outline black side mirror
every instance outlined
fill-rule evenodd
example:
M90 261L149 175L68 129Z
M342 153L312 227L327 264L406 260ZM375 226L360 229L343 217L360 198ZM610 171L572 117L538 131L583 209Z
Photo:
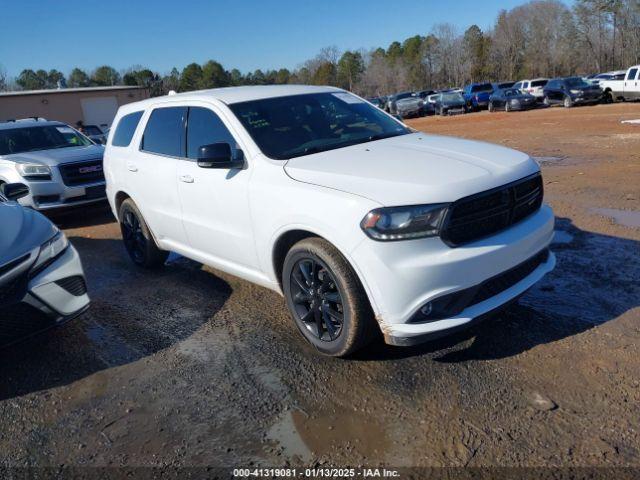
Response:
M29 195L30 191L28 186L24 184L20 183L7 183L0 186L0 190L4 195L8 199L14 201Z
M200 146L198 153L198 158L197 162L199 167L204 168L229 169L238 169L244 167L244 157L241 150L237 149L235 158L234 158L230 144L223 142Z

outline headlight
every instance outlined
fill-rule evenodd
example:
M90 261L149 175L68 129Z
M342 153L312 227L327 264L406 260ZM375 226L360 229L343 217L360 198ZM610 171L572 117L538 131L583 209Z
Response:
M420 205L401 207L391 207L375 209L368 213L362 221L360 226L366 234L374 240L385 241L391 241L438 236L442 222L447 210L448 204L437 204L435 205Z
M584 93L580 90L570 90L570 93L577 95Z
M50 168L46 165L33 163L17 163L16 167L18 171L23 177L27 178L32 177L36 178L51 177L51 172Z
M520 102L520 100L518 99L512 99L509 101L513 104L519 104Z
M68 247L68 240L62 231L58 231L53 237L42 245L37 259L32 270L36 270L40 268L50 260L56 257Z

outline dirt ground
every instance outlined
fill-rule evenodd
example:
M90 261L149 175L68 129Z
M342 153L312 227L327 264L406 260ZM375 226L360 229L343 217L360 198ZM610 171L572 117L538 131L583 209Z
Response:
M125 254L117 225L106 208L83 209L54 217L83 257L93 304L89 312L61 329L0 353L0 466L112 465L199 466L365 465L370 466L640 466L640 126L620 124L620 120L640 118L640 103L563 109L554 108L521 113L480 113L448 118L431 117L409 121L412 126L429 133L461 136L494 142L525 151L542 162L547 200L557 215L557 269L506 312L458 335L413 348L389 347L379 343L348 360L319 357L300 339L278 294L178 257L157 273L135 269Z

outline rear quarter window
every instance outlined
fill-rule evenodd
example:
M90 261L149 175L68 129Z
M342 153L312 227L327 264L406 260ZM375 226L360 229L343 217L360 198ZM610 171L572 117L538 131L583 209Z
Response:
M120 120L115 130L111 144L114 146L125 147L129 146L143 113L142 111L124 115Z

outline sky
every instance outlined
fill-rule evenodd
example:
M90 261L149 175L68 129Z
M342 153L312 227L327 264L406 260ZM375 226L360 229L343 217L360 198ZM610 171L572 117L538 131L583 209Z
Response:
M237 68L244 73L258 69L295 68L327 46L337 46L340 50L377 47L418 34L425 35L438 23L451 22L462 31L474 23L485 29L490 29L500 9L509 9L526 2L522 0L455 0L451 1L421 0L280 0L183 0L179 1L157 0L0 0L0 66L13 78L26 68L58 69L66 75L76 66L89 71L100 65L111 65L119 71L135 65L142 65L162 74L167 73L175 66L180 70L190 62L203 63L210 59L218 60L227 69Z

